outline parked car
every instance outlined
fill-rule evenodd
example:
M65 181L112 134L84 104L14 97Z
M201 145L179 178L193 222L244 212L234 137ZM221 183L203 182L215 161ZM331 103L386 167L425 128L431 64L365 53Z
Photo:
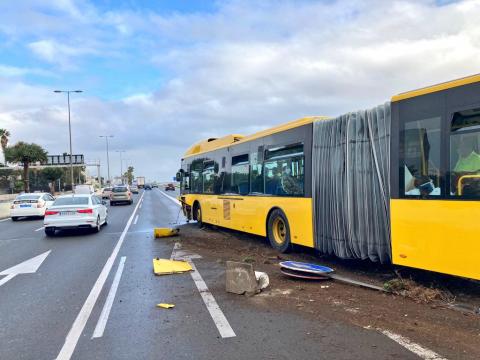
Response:
M101 197L103 198L101 199L110 199L110 196L112 192L112 187L105 187L106 188L103 188Z
M139 193L139 189L136 185L132 185L131 187L130 185L130 190L133 194L137 194Z
M133 203L132 193L127 185L119 185L121 186L117 186L113 187L112 192L110 196L110 205L113 206L120 202L131 204Z
M83 229L81 228L91 229L96 232L100 231L102 225L106 225L108 220L108 211L105 205L107 203L101 200L98 196L89 194L75 194L69 195L59 196L52 205L45 212L44 223L45 233L48 237L55 235L56 230L69 229Z
M23 193L25 194L18 195L12 203L10 207L10 214L12 221L17 221L21 217L43 217L45 214L45 210L52 205L55 199L51 194L45 193Z
M165 186L165 191L175 191L175 187L174 184L170 183Z
M95 190L93 186L91 185L76 185L74 188L74 193L77 194L94 194L95 192Z
M152 190L152 186L149 184L145 184L144 189L145 190Z

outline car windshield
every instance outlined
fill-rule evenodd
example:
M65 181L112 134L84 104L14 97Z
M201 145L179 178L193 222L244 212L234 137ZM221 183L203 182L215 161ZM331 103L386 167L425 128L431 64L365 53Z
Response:
M127 188L125 187L116 187L111 191L116 192L126 192L127 190Z
M106 187L106 189L105 187L103 191L112 191L112 188L108 187Z
M89 201L89 197L63 197L65 198L60 198L56 199L53 205L55 206L70 205L88 205Z
M19 195L15 200L33 200L37 200L39 199L41 195L31 194L27 194L23 195Z

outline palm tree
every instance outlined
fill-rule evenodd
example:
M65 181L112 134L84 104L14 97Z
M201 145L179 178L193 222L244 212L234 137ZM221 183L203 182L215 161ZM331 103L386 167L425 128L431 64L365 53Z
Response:
M65 171L61 168L55 167L48 167L42 170L42 174L45 178L51 182L50 189L51 187L51 193L54 194L55 192L55 182L59 179L61 178Z
M1 129L0 127L0 143L4 157L5 159L5 150L8 144L8 142L10 135L9 131L5 129ZM6 161L4 158L4 162L6 163Z
M30 192L29 181L29 164L37 162L47 162L47 152L40 146L36 144L32 143L31 144L20 141L15 144L14 146L6 147L4 151L5 159L8 162L17 163L21 163L23 166L23 174L24 192Z

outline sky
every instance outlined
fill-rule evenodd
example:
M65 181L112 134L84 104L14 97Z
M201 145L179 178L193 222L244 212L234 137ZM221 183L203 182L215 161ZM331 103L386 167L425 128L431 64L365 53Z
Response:
M68 152L68 120L66 95L53 93L57 89L83 90L82 94L72 94L71 103L73 153L84 154L87 161L101 160L102 175L106 176L105 142L99 135L110 135L110 167L112 176L120 174L120 154L115 150L123 150L124 165L134 165L136 176L146 176L148 180L169 181L178 170L182 155L189 146L203 139L234 133L247 134L308 115L338 115L384 103L394 94L480 72L480 0L449 1L417 0L322 0L233 1L159 0L54 0L0 0L0 127L10 130L12 144L18 141L37 142L51 154Z

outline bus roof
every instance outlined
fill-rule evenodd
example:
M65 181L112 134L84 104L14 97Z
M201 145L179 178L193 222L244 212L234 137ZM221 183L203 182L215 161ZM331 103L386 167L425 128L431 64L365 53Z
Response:
M324 116L312 116L310 117L306 117L292 121L246 136L235 134L228 135L220 138L213 138L201 141L190 147L184 154L184 158L225 147L235 143L241 143L284 131L314 122L314 121L327 119L330 117Z
M476 74L470 76L450 81L441 83L426 87L402 93L395 95L391 98L391 101L394 102L423 95L444 90L448 89L477 82L480 82L480 74Z

